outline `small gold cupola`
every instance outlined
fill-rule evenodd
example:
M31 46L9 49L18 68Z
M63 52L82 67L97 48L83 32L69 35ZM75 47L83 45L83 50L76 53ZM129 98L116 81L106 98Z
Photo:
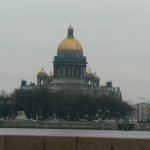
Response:
M40 76L45 75L43 76L47 75L46 72L45 73L43 66L40 71L39 71L37 75Z
M49 78L53 77L53 74L51 70L50 73L49 72L48 77L51 77Z

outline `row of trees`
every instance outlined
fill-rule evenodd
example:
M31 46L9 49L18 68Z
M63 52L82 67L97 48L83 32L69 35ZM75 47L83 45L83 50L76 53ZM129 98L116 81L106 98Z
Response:
M34 120L37 116L41 119L48 119L51 117L56 116L60 119L78 120L82 118L90 120L94 119L98 115L98 111L100 111L100 115L105 119L106 118L111 118L122 117L131 112L132 111L132 107L127 103L121 100L122 99L118 99L111 97L103 96L99 98L92 97L88 95L74 93L73 91L50 92L46 89L37 89L33 90L19 90L15 91L10 95L0 96L0 115L4 117L8 116L11 118L15 117L18 110L23 109L25 112L28 118L34 118Z

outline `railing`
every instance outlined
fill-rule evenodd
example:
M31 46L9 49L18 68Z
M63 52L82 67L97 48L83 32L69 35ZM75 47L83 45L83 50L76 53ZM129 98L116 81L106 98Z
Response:
M82 61L86 62L86 57L76 58L61 58L57 56L55 56L54 59L54 61L67 61L78 62Z

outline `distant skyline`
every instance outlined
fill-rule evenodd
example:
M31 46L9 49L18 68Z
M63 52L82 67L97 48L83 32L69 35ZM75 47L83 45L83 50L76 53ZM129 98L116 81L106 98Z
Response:
M0 27L0 74L0 90L5 90L9 92L16 88L19 88L20 82L22 78L30 82L36 82L36 75L42 66L48 72L54 68L52 64L53 58L56 54L59 43L67 36L67 29L71 23L72 27L73 25L75 38L79 40L83 47L85 56L87 56L88 65L101 79L101 84L103 84L107 81L112 80L114 86L119 86L122 92L123 100L131 100L134 102L139 102L144 100L150 99L150 70L148 66L150 62L150 1L146 0L100 0L102 1L94 0L93 1L87 0L80 1L78 0L65 0L61 1L55 0L21 0L23 1L15 0L0 1L0 16L1 20Z

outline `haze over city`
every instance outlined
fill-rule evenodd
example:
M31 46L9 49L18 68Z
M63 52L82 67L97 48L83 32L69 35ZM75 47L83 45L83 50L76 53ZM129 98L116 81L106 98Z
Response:
M103 84L107 81L112 80L114 86L119 86L122 92L123 100L131 100L134 102L138 102L145 99L150 99L149 84L150 86L150 72L148 65L150 62L149 55L150 57L150 46L149 42L150 30L150 1L146 0L103 0L99 1L97 0L89 1L91 0L81 1L78 0L74 1L66 0L61 1L55 0L56 1L48 0L43 1L27 0L16 0L0 1L0 16L1 20L0 27L0 58L1 62L0 65L1 71L0 80L1 78L0 90L5 90L9 92L16 88L19 88L22 78L28 81L36 82L36 73L43 67L48 72L53 69L52 63L54 55L56 54L59 43L67 36L67 29L71 23L72 27L73 25L75 38L79 40L83 47L84 53L87 57L87 60L90 65L89 66L101 79L101 84Z

